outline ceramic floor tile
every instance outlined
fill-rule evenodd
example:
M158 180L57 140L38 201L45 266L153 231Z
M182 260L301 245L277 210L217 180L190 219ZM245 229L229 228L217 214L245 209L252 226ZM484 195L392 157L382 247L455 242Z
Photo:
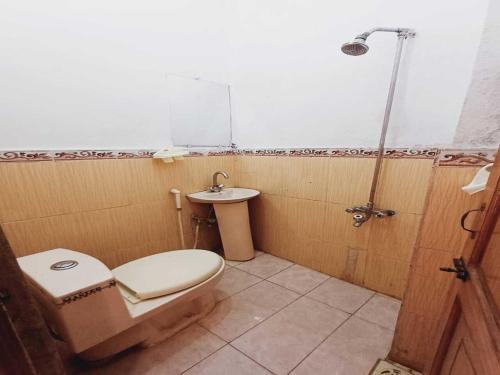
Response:
M227 345L186 372L187 375L245 375L271 375L271 373L232 347Z
M274 373L279 375L288 373L343 322L351 315L306 297L302 297L259 325L233 341L232 345Z
M377 324L383 327L393 330L395 329L397 319L401 303L399 300L379 294L374 295L355 315L361 318Z
M225 262L228 266L233 267L234 267L246 262L247 261L242 261L226 260L225 258ZM264 252L259 250L255 250L255 257L261 256L262 255L266 253Z
M378 358L385 358L390 348L393 335L392 331L353 316L342 325L293 371L292 374L297 375L308 375L312 374L319 375L366 375L374 365Z
M244 262L229 260L225 259L225 263L230 267L234 267L239 265Z
M263 280L250 274L235 268L230 268L226 269L222 278L217 284L214 291L215 295L216 301L220 301L245 289Z
M130 350L120 355L110 363L105 366L85 371L86 373L101 374L128 374L132 375L157 374L180 374L225 345L226 343L222 340L198 325L194 324L165 341L153 347L142 349Z
M367 301L371 297L376 293L369 290L340 280L335 278L331 278L307 295L312 298L349 313L353 313Z
M294 265L269 278L268 280L292 290L298 293L302 294L306 294L330 277L329 276L311 269L298 265Z
M264 320L296 299L300 295L267 281L263 281L243 291L220 302L211 313L200 321L200 324L217 335L228 341L232 340Z
M236 266L239 269L243 270L259 277L266 278L272 276L288 267L292 265L293 263L283 259L273 256L269 254L264 254L249 261L240 264Z

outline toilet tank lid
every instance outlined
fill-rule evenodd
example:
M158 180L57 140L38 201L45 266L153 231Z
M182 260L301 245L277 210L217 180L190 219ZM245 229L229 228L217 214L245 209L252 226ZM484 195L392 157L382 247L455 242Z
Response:
M90 289L100 285L105 284L114 279L113 275L106 265L94 257L79 252L61 248L49 250L18 258L17 260L21 268L28 277L30 281L40 288L55 300L59 300L64 297L68 296L80 291Z

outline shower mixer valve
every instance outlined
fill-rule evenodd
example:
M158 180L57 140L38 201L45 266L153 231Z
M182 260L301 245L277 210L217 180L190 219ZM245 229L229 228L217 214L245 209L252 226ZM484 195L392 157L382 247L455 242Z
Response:
M392 210L380 209L373 209L373 203L368 203L363 206L357 206L345 209L345 211L349 213L353 213L353 219L354 221L353 226L360 227L363 223L367 221L373 216L380 218L396 215L396 212Z

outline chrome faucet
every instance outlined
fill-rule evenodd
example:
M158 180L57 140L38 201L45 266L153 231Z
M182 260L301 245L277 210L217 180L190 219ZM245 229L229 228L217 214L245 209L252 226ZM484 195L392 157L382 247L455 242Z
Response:
M229 174L226 172L222 171L218 171L213 174L213 185L209 187L209 191L212 192L220 192L224 187L224 185L222 184L218 184L218 182L217 180L219 175L221 175L226 179L230 178L229 177Z
M347 208L345 211L349 213L353 213L354 227L359 227L373 216L380 218L386 217L388 216L392 216L396 214L396 212L392 210L378 209L374 209L374 206L372 202L368 202L365 206L356 206L351 208Z

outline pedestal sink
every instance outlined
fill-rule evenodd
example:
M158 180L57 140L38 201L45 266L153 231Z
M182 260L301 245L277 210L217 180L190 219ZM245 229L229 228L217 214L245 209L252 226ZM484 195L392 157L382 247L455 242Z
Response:
M203 191L186 195L191 202L209 204L213 204L216 215L225 255L226 259L231 260L243 261L252 259L255 255L251 234L247 201L257 196L261 193L257 190L242 188L225 188L219 192Z

